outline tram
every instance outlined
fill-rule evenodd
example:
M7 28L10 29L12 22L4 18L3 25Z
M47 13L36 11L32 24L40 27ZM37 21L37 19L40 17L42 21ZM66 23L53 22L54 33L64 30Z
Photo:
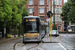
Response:
M23 20L23 43L28 42L41 42L42 35L45 33L41 34L41 28L40 17L36 16L25 16Z

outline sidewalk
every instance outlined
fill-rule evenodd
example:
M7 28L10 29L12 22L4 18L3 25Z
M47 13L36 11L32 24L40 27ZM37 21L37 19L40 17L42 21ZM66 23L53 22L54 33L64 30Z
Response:
M52 36L50 37L48 33L45 37L45 38L42 39L43 42L48 42L57 43L59 43L55 40L56 36Z
M19 38L17 34L15 38L13 34L11 38L4 38L6 39L2 38L0 40L0 44L4 43L5 42L9 42L7 41L18 39L22 37L22 36L21 34Z
M5 38L0 39L0 44L6 43L7 42L11 40L14 40L19 38L21 37L14 37L10 38L7 38L3 39Z

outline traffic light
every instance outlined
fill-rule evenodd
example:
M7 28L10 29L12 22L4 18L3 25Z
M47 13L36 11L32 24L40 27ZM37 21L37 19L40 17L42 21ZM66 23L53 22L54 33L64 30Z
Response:
M48 10L47 15L50 19L50 13L52 16L52 12L50 11L49 11Z

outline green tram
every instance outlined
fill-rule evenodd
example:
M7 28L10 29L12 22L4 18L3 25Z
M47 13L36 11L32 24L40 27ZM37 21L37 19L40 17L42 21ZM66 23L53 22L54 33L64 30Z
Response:
M41 29L42 27L40 20L40 17L36 16L25 16L23 20L23 33L24 31L23 36L23 43L28 42L41 42L42 37L46 34L43 32L43 34ZM43 27L44 27L44 26L43 25Z

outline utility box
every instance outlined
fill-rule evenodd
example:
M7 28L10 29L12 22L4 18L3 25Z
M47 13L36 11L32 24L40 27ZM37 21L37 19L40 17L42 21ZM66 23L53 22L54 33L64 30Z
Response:
M0 38L2 38L2 32L0 32Z
M13 34L9 33L8 32L7 37L11 38L13 36L11 35Z

